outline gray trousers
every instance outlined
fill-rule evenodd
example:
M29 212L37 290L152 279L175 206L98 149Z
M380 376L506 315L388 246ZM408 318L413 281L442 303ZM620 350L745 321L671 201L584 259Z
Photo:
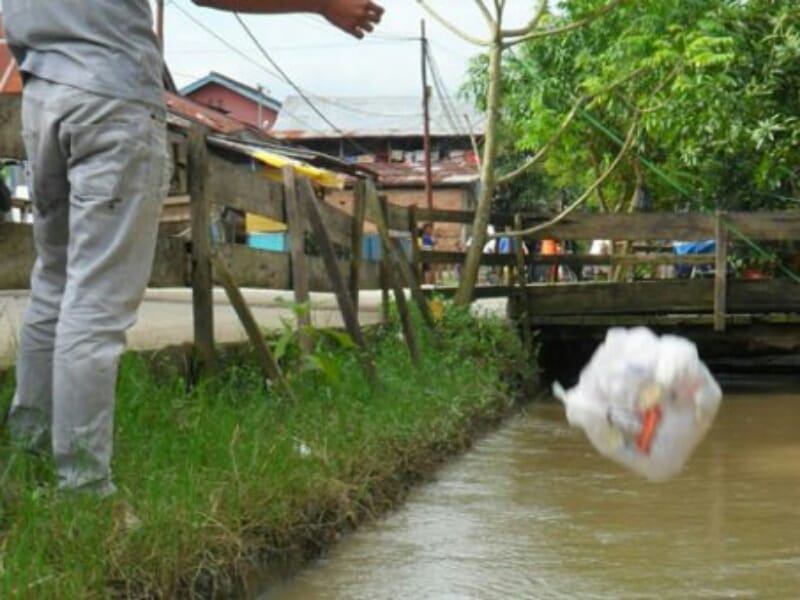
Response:
M23 133L30 169L28 184L35 206L34 229L37 258L31 278L31 294L21 333L17 366L17 386L9 417L12 439L29 446L45 446L49 432L60 488L94 490L102 494L114 492L110 469L116 384L119 359L125 344L125 331L133 325L151 271L162 200L166 194L169 177L164 110L133 102L106 98L71 87L34 78L27 82L23 96Z

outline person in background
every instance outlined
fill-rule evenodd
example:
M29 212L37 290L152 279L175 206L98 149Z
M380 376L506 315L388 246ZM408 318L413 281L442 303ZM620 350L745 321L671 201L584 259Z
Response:
M89 491L104 497L115 492L111 471L113 422L118 363L125 344L125 331L133 325L151 272L162 200L169 184L162 62L149 0L3 0L3 16L8 44L19 65L24 83L22 110L23 132L30 170L28 181L35 207L34 236L38 256L31 278L30 299L20 335L16 389L7 422L13 442L29 450L43 450L51 440L59 489ZM369 0L194 0L198 6L251 13L315 12L349 34L362 39L381 19L383 8Z
M436 243L434 236L434 229L432 223L425 223L422 228L420 238L420 248L424 251L433 251L435 247ZM435 284L435 274L430 263L422 263L423 283L428 284Z

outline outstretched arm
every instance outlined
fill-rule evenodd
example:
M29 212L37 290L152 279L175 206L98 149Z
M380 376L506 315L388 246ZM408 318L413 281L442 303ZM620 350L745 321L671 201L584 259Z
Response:
M331 23L346 32L358 38L362 38L366 32L371 32L376 24L378 24L384 11L382 7L370 0L192 0L197 5L224 10L246 13L273 13L271 14L306 12L321 14Z

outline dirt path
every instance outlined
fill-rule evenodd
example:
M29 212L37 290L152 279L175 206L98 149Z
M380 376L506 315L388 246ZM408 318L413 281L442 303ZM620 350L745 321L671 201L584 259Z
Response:
M129 348L137 350L149 350L191 341L193 336L191 289L150 289L147 293L140 311L139 321L128 333ZM2 291L0 295L0 367L6 367L13 363L17 345L19 327L28 296L27 291ZM248 289L243 291L256 319L263 328L278 330L282 328L284 320L294 321L294 315L291 309L293 298L291 291L260 290ZM224 293L221 289L215 289L215 336L217 341L223 343L246 340L246 335ZM312 321L317 327L336 327L343 326L334 295L329 293L311 293ZM363 291L361 295L359 319L365 325L380 322L381 291ZM476 310L505 315L505 300L476 302Z

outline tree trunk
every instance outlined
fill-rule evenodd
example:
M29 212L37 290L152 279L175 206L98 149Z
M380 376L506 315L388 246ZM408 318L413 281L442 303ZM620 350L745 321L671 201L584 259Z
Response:
M468 250L459 287L454 299L455 305L467 305L471 303L478 276L482 251L487 239L487 232L496 182L495 170L498 147L497 125L498 127L502 82L502 37L499 24L494 33L494 39L489 50L489 82L484 153L481 168L481 187L473 226L472 243Z

